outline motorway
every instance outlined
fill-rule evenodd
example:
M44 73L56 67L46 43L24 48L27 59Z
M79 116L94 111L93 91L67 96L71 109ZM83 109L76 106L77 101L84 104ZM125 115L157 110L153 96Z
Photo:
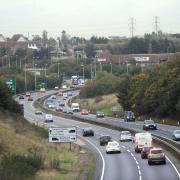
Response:
M72 126L76 126L78 130L78 136L80 140L82 145L91 149L96 155L97 159L96 166L96 170L94 179L97 180L176 180L180 179L180 176L177 170L176 170L168 159L166 165L159 165L149 166L146 159L141 159L140 154L134 153L134 144L131 142L120 142L122 153L118 154L105 154L105 147L99 145L99 139L100 135L104 134L108 134L115 140L119 141L119 131L113 130L95 125L91 125L87 123L76 121L70 119L54 116L54 122L45 124L44 121L44 115L35 115L35 110L32 102L28 102L27 99L21 100L24 104L24 115L27 120L40 126L47 127L45 128L51 127ZM87 138L82 137L82 128L91 126L95 132L95 137L85 137ZM43 94L37 93L33 93L33 99L35 100L39 98ZM57 102L62 100L62 97L57 96ZM105 118L99 120L107 120ZM52 91L47 93L54 93ZM75 114L78 116L81 114Z

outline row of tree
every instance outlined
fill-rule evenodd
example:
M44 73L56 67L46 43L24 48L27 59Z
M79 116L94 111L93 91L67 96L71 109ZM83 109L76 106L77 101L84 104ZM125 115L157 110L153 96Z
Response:
M135 76L128 76L119 84L118 91L118 95L119 103L125 108L123 109L132 110L141 116L142 114L146 115L164 117L178 118L180 114L180 57L177 57L177 59L168 63L164 65L159 65L154 68L152 68L145 72Z
M145 34L143 38L135 37L134 37L127 41L123 43L115 45L116 46L109 46L108 48L112 54L135 54L158 53L170 53L179 52L180 50L180 39L178 42L176 39L176 41L172 39L162 35L160 36L156 36L153 34Z

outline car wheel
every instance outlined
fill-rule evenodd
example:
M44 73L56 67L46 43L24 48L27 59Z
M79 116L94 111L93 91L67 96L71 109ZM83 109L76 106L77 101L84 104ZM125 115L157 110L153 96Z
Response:
M163 164L165 165L166 164L166 160L164 160Z
M152 165L153 164L149 161L148 160L148 165Z
M142 157L140 158L145 159L145 156L143 155L140 156Z
M106 155L107 154L110 152L106 151Z

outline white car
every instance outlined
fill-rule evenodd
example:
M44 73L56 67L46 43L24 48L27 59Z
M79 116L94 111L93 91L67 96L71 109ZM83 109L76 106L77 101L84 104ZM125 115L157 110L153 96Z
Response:
M55 108L55 105L54 104L50 104L49 103L48 108L53 109Z
M132 141L132 136L130 132L128 131L121 131L120 134L120 141Z
M116 153L121 153L121 151L119 143L116 141L111 141L110 143L109 141L106 147L106 151L107 155L109 153L118 152Z

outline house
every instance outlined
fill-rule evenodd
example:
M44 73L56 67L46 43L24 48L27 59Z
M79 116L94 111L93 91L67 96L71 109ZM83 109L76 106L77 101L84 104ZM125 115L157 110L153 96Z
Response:
M122 64L127 63L133 61L137 64L139 64L143 66L151 64L158 64L171 59L175 57L176 55L176 53L171 53L153 54L136 54L114 55L112 54L107 50L101 53L97 54L96 59L97 62L107 63Z

